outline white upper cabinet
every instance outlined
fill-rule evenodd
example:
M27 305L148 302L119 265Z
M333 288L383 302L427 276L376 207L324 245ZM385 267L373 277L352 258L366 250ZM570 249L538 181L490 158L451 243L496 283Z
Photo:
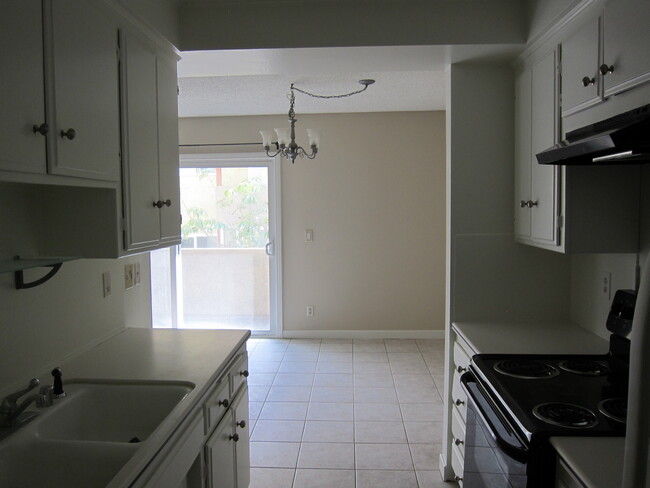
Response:
M18 171L32 173L46 173L45 138L38 130L46 131L43 74L43 46L41 0L8 0L3 2L0 18L0 40L2 47L0 51L0 61L2 68L0 75L0 85L2 94L0 101L0 170Z
M125 220L125 233L124 246L126 251L141 250L180 243L180 223L177 94L176 60L159 51L146 39L135 31L122 31L121 38L123 160L123 200Z
M612 0L607 3L604 10L603 43L603 59L600 67L604 80L604 96L611 96L629 89L641 83L650 81L650 57L647 50L650 45L650 0Z
M111 21L111 16L95 2L80 0L45 1L46 77L53 77L46 84L47 117L50 130L48 137L48 159L49 171L53 174L111 181L119 181L120 168L119 87L118 64L118 34L117 23Z
M600 47L600 19L594 19L584 25L562 44L562 117L566 116L594 105L602 101L602 78L599 72Z

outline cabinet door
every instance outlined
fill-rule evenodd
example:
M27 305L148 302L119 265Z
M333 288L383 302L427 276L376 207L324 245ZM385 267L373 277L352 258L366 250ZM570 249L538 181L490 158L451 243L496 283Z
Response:
M567 116L578 111L589 107L602 101L601 92L601 77L598 70L599 66L600 21L596 19L586 24L582 27L562 45L562 116Z
M157 208L153 203L159 200L158 157L157 106L156 81L157 83L156 57L145 41L135 34L122 32L120 37L122 81L123 133L123 189L123 195L126 221L125 232L125 246L126 250L150 247L157 245L160 237L160 226L159 215L162 209Z
M606 3L604 12L603 41L604 46L603 59L604 65L613 68L612 72L604 75L605 96L610 96L631 88L639 84L650 80L650 56L648 56L648 45L650 45L650 30L647 23L650 18L650 2L646 0L613 0Z
M516 78L515 113L515 194L514 225L515 235L520 238L529 239L531 234L531 210L527 207L527 203L531 198L531 98L531 70L527 69L520 73Z
M168 245L179 244L181 239L181 224L179 178L178 125L178 97L176 60L160 55L157 60L157 84L158 88L157 103L159 153L159 195L161 200L171 204L160 209L160 243Z
M117 24L105 10L100 9L98 3L79 0L46 0L44 4L46 19L46 77L53 76L46 80L48 122L50 126L48 156L49 172L56 174L112 181L119 180L120 164L120 135L118 57L117 51L118 35ZM62 136L62 131L66 132L68 136Z
M556 228L558 203L558 179L557 167L538 164L535 155L556 143L558 128L557 105L557 60L555 50L532 67L532 121L531 125L532 133L531 145L532 153L531 157L532 163L531 171L532 183L531 199L533 203L531 215L531 238L538 242L546 244L559 244L559 235Z
M229 409L224 416L206 443L206 461L208 472L208 488L236 488L235 471L235 450L233 446L233 416L232 409Z
M249 439L250 435L249 428L249 407L247 386L244 386L240 392L232 407L234 412L235 430L239 437L235 445L236 451L236 474L237 488L248 488L250 481L250 452Z
M45 123L43 75L43 49L41 0L9 0L3 2L0 20L0 62L2 66L0 77L1 96L0 103L0 169L38 173L45 173L45 137L34 133L33 125L40 126Z

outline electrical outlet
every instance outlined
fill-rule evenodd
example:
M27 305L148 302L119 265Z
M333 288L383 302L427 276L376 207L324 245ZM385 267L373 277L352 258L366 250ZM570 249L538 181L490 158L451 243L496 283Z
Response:
M137 262L134 265L134 284L137 285L141 284L141 279L140 264L141 263Z
M314 233L313 229L306 229L305 232L305 242L313 242L314 240Z
M110 272L107 271L102 274L103 290L103 296L106 297L110 295L111 295L111 279Z
M125 289L129 289L134 287L134 265L132 264L126 264L124 268L125 272Z
M306 307L306 316L309 317L313 317L314 315L314 306L310 306L312 305Z

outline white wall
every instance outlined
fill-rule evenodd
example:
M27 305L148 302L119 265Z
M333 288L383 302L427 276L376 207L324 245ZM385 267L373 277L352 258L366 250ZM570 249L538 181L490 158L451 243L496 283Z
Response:
M282 188L284 327L286 331L414 330L444 330L445 154L445 118L442 112L298 115L297 142L306 143L305 127L321 128L323 135L320 152L315 160L297 160L295 165L283 160ZM259 129L287 126L286 116L242 117L181 119L181 144L251 142L259 140ZM315 242L305 244L304 229L314 229ZM307 319L305 312L306 305L314 305L315 317Z

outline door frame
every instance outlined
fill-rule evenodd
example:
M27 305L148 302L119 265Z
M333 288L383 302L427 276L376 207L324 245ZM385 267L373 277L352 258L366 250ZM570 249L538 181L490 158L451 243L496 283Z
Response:
M272 244L273 251L269 258L270 325L269 331L254 331L255 337L282 337L283 332L282 317L282 259L281 186L281 157L270 158L261 152L236 153L181 154L179 168L190 167L229 167L233 168L242 167L266 167L268 171L269 199L269 240Z

